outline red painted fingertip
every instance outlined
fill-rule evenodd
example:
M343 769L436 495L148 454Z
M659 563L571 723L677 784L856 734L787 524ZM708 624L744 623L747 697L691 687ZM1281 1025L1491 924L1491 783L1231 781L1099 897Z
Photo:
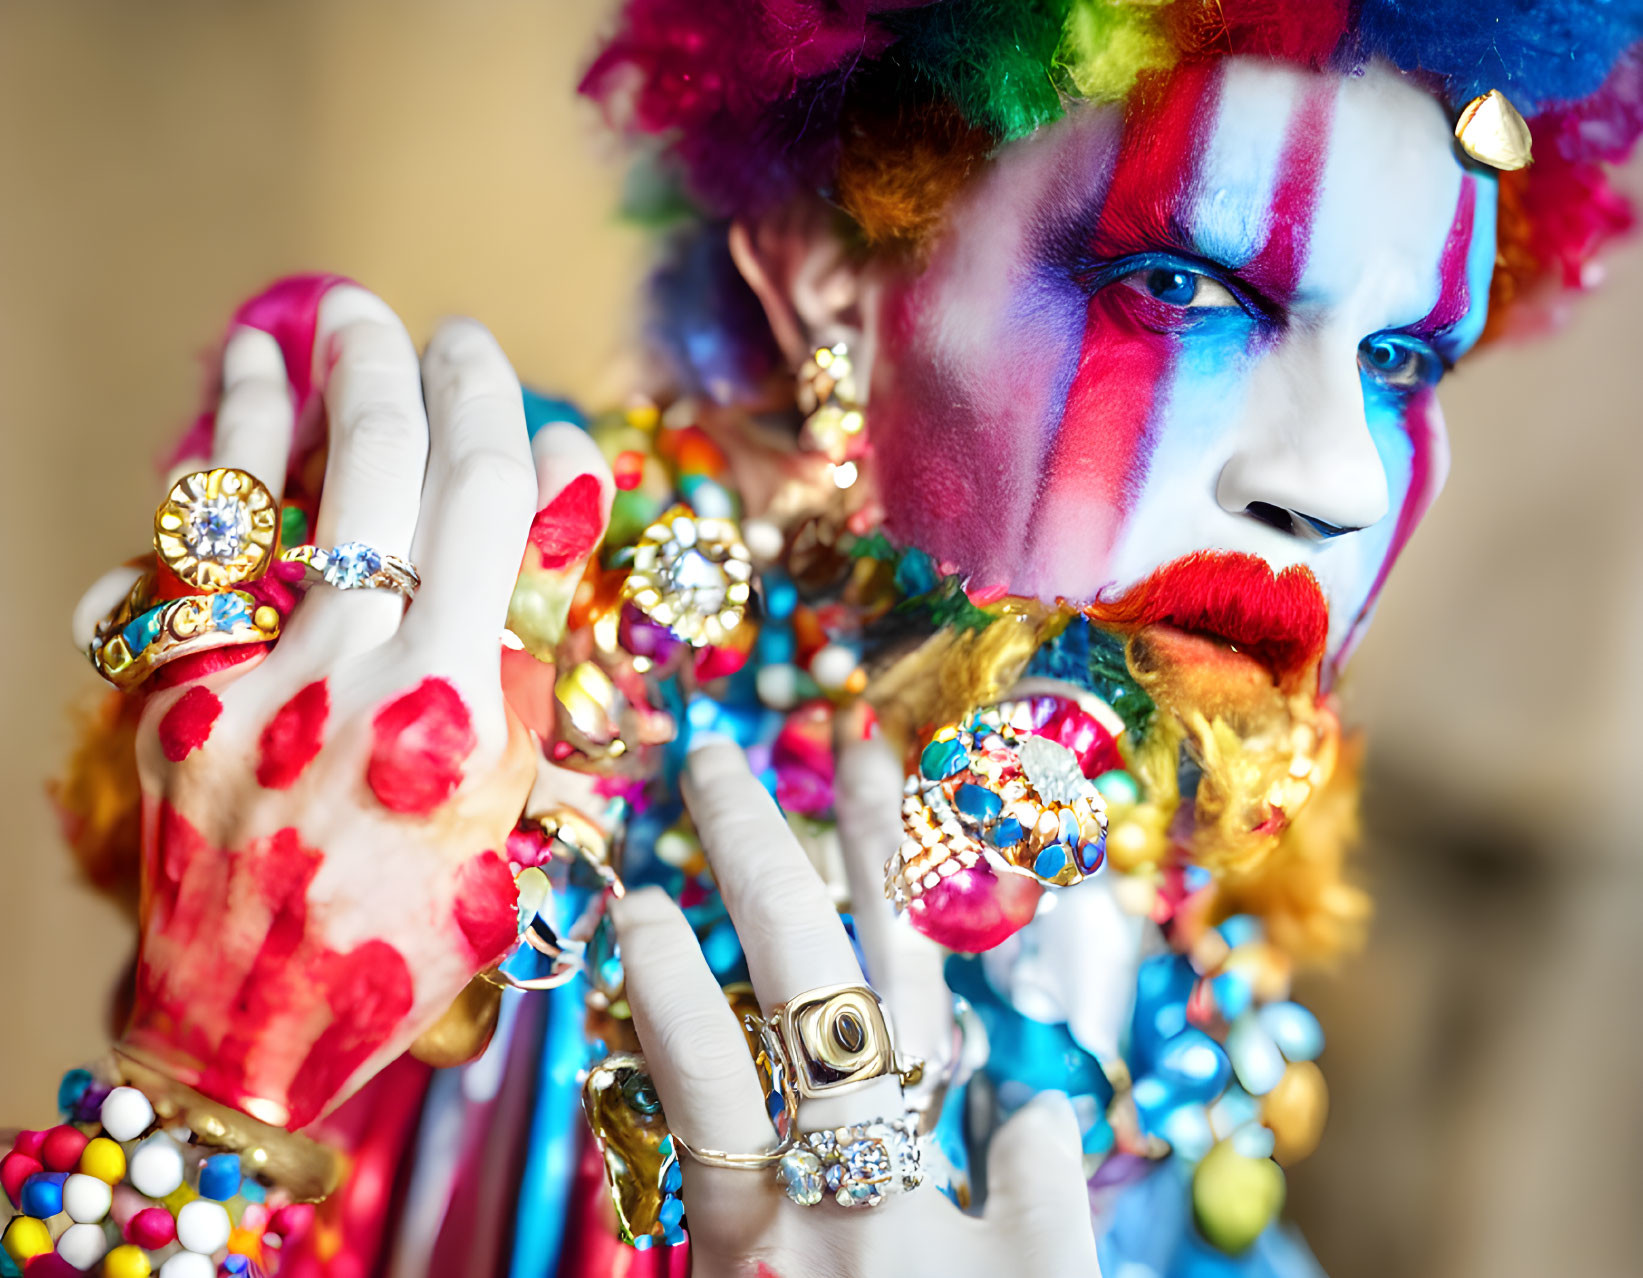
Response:
M320 750L330 706L327 682L322 679L306 685L276 712L261 734L257 776L258 783L268 789L287 789L293 785Z
M222 710L222 702L212 691L202 686L195 686L186 691L167 711L158 725L157 734L165 757L173 763L180 762L206 742Z
M605 522L599 479L590 473L573 478L534 519L529 536L530 541L540 553L543 567L547 569L561 569L586 556L595 548L604 531Z
M449 798L463 780L462 765L477 744L469 710L451 682L432 676L379 710L373 722L373 745L367 768L367 782L380 803L391 811L424 816Z

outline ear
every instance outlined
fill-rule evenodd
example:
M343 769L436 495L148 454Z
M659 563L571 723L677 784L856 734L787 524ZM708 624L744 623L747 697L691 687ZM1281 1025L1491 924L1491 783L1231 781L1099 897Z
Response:
M738 270L761 303L777 343L790 365L796 368L818 347L842 341L851 347L858 371L865 371L864 303L867 290L865 267L837 233L837 213L819 200L801 200L753 221L735 221L729 232L729 249Z

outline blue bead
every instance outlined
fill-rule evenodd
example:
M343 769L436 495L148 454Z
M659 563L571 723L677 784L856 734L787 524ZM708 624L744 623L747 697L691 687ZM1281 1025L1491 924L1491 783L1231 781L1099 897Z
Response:
M1288 1061L1312 1061L1322 1052L1325 1036L1317 1019L1305 1006L1292 1002L1279 1002L1262 1007L1258 1014L1262 1026L1272 1038Z
M1229 1021L1237 1018L1248 1008L1253 999L1253 990L1248 980L1238 973L1224 972L1212 979L1211 988L1215 1001L1223 1016Z
M12 1259L9 1253L4 1248L0 1248L0 1278L22 1278L22 1271Z
M1095 778L1094 784L1097 790L1109 803L1126 804L1133 804L1139 801L1140 794L1139 787L1133 776L1123 769L1115 769L1104 773Z
M783 664L792 662L795 656L796 644L792 631L779 627L767 626L761 631L757 644L757 659L762 664Z
M992 829L989 833L990 840L994 846L1002 848L1013 846L1024 837L1025 832L1019 821L1013 817L1003 817Z
M1223 1092L1231 1077L1232 1068L1225 1052L1210 1036L1193 1027L1188 1027L1165 1042L1158 1054L1155 1066L1157 1076L1168 1084L1181 1098L1206 1103L1214 1100Z
M898 590L905 596L916 596L932 592L941 583L933 561L928 554L915 548L909 548L903 554L894 571L894 582Z
M1115 1134L1108 1120L1103 1116L1098 1116L1088 1131L1084 1133L1082 1141L1083 1154L1094 1156L1102 1156L1111 1150L1115 1142Z
M649 1235L638 1235L633 1238L631 1245L635 1251L647 1251L653 1247L655 1242L654 1238Z
M260 1203L266 1201L266 1190L262 1184L253 1178L246 1177L242 1179L238 1193L249 1202Z
M797 591L791 581L784 577L764 572L761 576L766 616L779 620L792 614L797 601Z
M1104 832L1097 839L1076 845L1077 857L1081 870L1087 874L1092 873L1102 865L1104 857L1106 837Z
M676 1197L670 1197L664 1201L658 1213L658 1219L663 1226L669 1228L677 1225L682 1221L684 1210L682 1200Z
M1217 926L1217 930L1230 947L1236 948L1248 942L1260 939L1264 930L1259 920L1253 916L1240 914L1229 917Z
M222 1261L222 1266L225 1272L231 1275L241 1275L249 1272L250 1262L246 1256L232 1253Z
M677 1161L672 1161L667 1166L664 1172L661 1184L662 1191L666 1194L678 1194L682 1186L682 1177L680 1165Z
M243 1178L239 1156L233 1152L213 1156L205 1160L200 1169L198 1187L201 1197L221 1202L232 1198L239 1190Z
M1067 858L1065 846L1053 843L1042 850L1034 861L1034 873L1045 879L1053 879L1066 868Z
M92 1084L92 1076L89 1071L82 1069L72 1069L65 1073L61 1079L57 1096L58 1109L65 1118L71 1118L78 1103Z
M932 741L922 752L920 763L921 773L929 780L944 780L963 770L967 762L967 751L955 737L946 740Z
M45 1219L56 1215L63 1210L63 1185L67 1178L67 1173L38 1173L26 1178L21 1189L21 1210L24 1215Z
M999 795L981 786L971 783L964 783L959 788L953 800L961 812L975 820L985 822L997 817L1001 811L1003 801Z

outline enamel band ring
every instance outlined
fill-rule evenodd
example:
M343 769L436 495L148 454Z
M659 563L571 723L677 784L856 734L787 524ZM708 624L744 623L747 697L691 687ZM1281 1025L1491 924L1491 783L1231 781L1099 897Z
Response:
M302 564L312 582L322 581L340 590L390 589L409 601L421 585L419 573L407 559L378 550L362 542L348 542L329 549L308 545L292 548L281 555L282 562Z
M136 613L129 597L98 627L87 654L101 676L124 691L136 687L163 666L180 658L223 647L270 642L278 637L281 627L280 613L243 590L232 590L169 600Z
M265 485L249 473L229 466L191 472L177 480L155 512L153 543L159 561L187 587L202 594L218 593L255 580L264 574L272 561L279 535L281 514L279 504Z

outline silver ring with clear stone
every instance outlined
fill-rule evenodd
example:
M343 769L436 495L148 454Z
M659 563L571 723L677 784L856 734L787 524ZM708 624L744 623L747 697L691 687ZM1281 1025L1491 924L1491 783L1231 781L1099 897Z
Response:
M891 1197L916 1189L924 1179L916 1114L803 1133L777 1164L777 1181L790 1200L801 1206L813 1206L830 1194L839 1205L850 1208L876 1207Z
M421 585L419 573L409 561L360 542L348 542L329 549L308 545L293 548L282 553L281 561L303 565L311 583L324 582L340 590L385 589L394 591L409 601Z

